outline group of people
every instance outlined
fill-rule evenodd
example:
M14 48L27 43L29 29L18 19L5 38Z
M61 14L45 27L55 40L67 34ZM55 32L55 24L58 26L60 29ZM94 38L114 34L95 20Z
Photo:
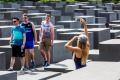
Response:
M34 57L34 44L37 44L37 35L34 24L33 22L29 21L28 16L27 12L26 14L25 12L23 15L23 21L21 24L18 17L14 17L13 19L13 23L14 25L11 29L11 34L10 43L12 50L12 55L10 64L10 68L6 70L11 71L13 71L13 67L15 62L15 57L20 57L21 59L21 71L28 70L29 68L29 62L28 55L30 52L31 62L32 66L35 67L36 65ZM43 21L41 22L40 33L39 38L40 36L40 45L39 43L40 48L40 52L42 55L44 59L43 66L49 66L50 64L50 51L52 44L53 46L54 36L54 28L52 23L50 22L51 16L50 14L46 14L45 21ZM45 51L44 49L45 47Z
M37 44L37 35L34 24L33 22L29 21L27 12L23 14L23 21L21 24L18 17L14 17L13 19L13 23L14 25L11 29L11 34L10 43L12 50L12 55L11 59L10 68L6 70L11 71L13 71L13 67L15 62L15 57L20 57L21 59L21 71L29 70L29 62L28 55L30 52L31 62L32 66L35 67L36 65L34 57L34 44ZM78 36L74 36L71 40L66 43L64 47L69 50L73 52L74 61L76 66L76 69L82 68L82 67L86 66L86 62L88 55L90 45L88 37L88 33L86 24L83 18L82 20L81 18L80 22L84 27L84 34L82 34ZM39 44L39 48L40 52L44 59L43 66L48 66L50 65L51 53L50 55L51 46L53 45L54 39L54 27L52 23L50 22L51 16L50 14L46 14L45 20L41 22L40 32L39 37L40 42ZM76 47L72 46L72 43L75 41L77 41L77 45Z

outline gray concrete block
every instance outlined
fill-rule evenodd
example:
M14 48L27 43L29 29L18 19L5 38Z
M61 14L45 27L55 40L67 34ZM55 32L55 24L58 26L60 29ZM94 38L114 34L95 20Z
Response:
M4 71L0 71L0 80L17 80L17 72L12 72Z
M91 49L93 50L89 50L89 54L88 59L94 61L99 61L99 49Z
M0 38L0 44L1 46L8 45L9 45L10 37L5 37L7 38Z
M61 16L62 12L59 10L44 10L43 12L51 14L51 16ZM57 14L56 15L56 13L57 13Z
M113 39L117 39L117 36L120 35L120 30L110 30L110 38Z
M1 26L0 29L0 38L3 38L10 37L11 33L11 27L13 26ZM8 21L11 22L12 24L12 21ZM2 22L2 21L1 20L1 22Z
M37 6L37 9L41 12L43 12L45 10L53 10L52 6L47 6L43 5L45 6Z
M113 20L115 21L111 21L110 23L115 24L120 24L120 20Z
M97 13L103 12L105 11L101 8L97 8L93 9L94 11L94 13L95 17L99 17L99 14Z
M44 19L45 21L45 16L33 16L35 17L30 17L29 20L33 22L34 22L35 25L41 25L41 23ZM54 25L55 23L55 18L56 17L52 16L51 19L52 24Z
M93 32L94 39L93 37L94 47L92 48L97 49L99 49L99 42L106 41L104 40L109 40L110 38L110 29L106 28L98 28L100 29L96 28L92 28L87 30L89 31L87 32ZM81 30L83 31L82 28Z
M75 9L74 12L81 13L83 13L83 15L92 16L96 15L95 14L94 10L92 9Z
M13 17L17 17L21 20L23 20L21 16L22 16L23 12L21 11L8 11L4 12L0 12L0 14L4 16L4 19L8 19L9 20L13 18ZM6 24L7 24L7 23L6 22Z
M27 10L29 14L30 13L39 13L39 10L35 9L37 10Z
M114 12L100 12L99 15L99 17L106 17L107 21L108 22L109 22L113 21L117 19L117 14Z
M22 6L33 6L33 1L18 1L16 2Z
M8 7L10 8L6 8L2 7L4 8L0 8L0 12L12 11L16 11L17 9L16 8L12 8Z
M101 23L105 24L107 21L106 22L106 17L95 17L95 23Z
M119 80L120 78L119 74L120 75L119 65L120 67L120 62L105 62L91 61L93 62L89 62L87 65L87 67L82 68L68 73L61 75L47 80L75 80L73 79L77 80L81 79L82 80L90 80L88 79L95 80L105 80L103 79L110 80Z
M87 28L105 28L105 24L101 23L97 23L93 24L87 24Z
M95 9L97 7L95 6L81 6L82 9Z
M59 29L64 29L64 26L62 25L55 25L54 28Z
M6 26L11 25L14 23L10 20L0 20L0 24L1 26L5 26L6 24Z
M117 20L120 20L120 10L114 10L114 11L117 15Z
M66 5L65 7L65 11L66 13L73 12L74 12L75 9L79 9L79 6L77 5Z
M64 28L67 28L76 29L81 27L79 22L77 21L73 21L70 20L66 21L59 21L58 20L57 25L64 25Z
M75 36L79 36L81 34L85 34L82 32L67 32L65 33L59 33L58 39L61 40L69 40L73 38ZM88 33L89 37L90 45L90 49L93 49L93 43L94 45L93 38L93 33L91 32ZM74 46L78 45L76 43L78 42L74 42L73 45Z
M0 71L3 70L1 71L6 70L6 56L4 52L0 52L0 61L1 65L0 67Z
M120 50L119 52L120 48L119 50L120 46L120 42L119 39L113 39L105 41L99 43L99 49L100 53L99 51L100 59L102 61L120 61L120 57L119 59L120 55L119 54Z
M31 10L35 10L36 8L36 6L22 6L19 8L24 9Z
M51 63L59 62L66 59L70 59L72 56L72 52L69 51L64 48L64 44L65 45L67 41L65 40L55 40L53 46L51 50ZM63 56L63 54L64 54L64 55Z
M75 18L74 16L75 20L80 21L81 17L82 18L86 21L86 24L91 24L95 23L95 16L75 16Z
M109 3L105 3L105 5L107 9L107 11L113 11L113 9L112 8L115 3L111 3L113 2Z
M112 29L115 30L120 30L120 24L117 24L113 26Z
M27 13L28 17L40 16L45 16L47 14L45 13L28 13L28 15Z

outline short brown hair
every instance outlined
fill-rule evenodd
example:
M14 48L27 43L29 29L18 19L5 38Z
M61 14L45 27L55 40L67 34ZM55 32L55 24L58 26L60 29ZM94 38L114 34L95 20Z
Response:
M50 17L51 19L51 15L50 14L46 14L46 17Z
M26 13L24 13L23 16L28 16L28 14Z

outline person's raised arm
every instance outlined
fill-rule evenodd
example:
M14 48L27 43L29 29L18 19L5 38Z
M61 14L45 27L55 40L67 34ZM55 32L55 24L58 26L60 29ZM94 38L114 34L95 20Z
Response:
M88 36L88 32L85 20L81 18L80 21L80 22L84 27L84 33L87 37Z

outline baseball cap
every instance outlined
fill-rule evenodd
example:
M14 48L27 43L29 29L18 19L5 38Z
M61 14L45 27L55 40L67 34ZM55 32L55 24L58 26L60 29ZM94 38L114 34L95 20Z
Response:
M83 43L86 43L87 41L87 36L82 34L78 36L78 40Z

